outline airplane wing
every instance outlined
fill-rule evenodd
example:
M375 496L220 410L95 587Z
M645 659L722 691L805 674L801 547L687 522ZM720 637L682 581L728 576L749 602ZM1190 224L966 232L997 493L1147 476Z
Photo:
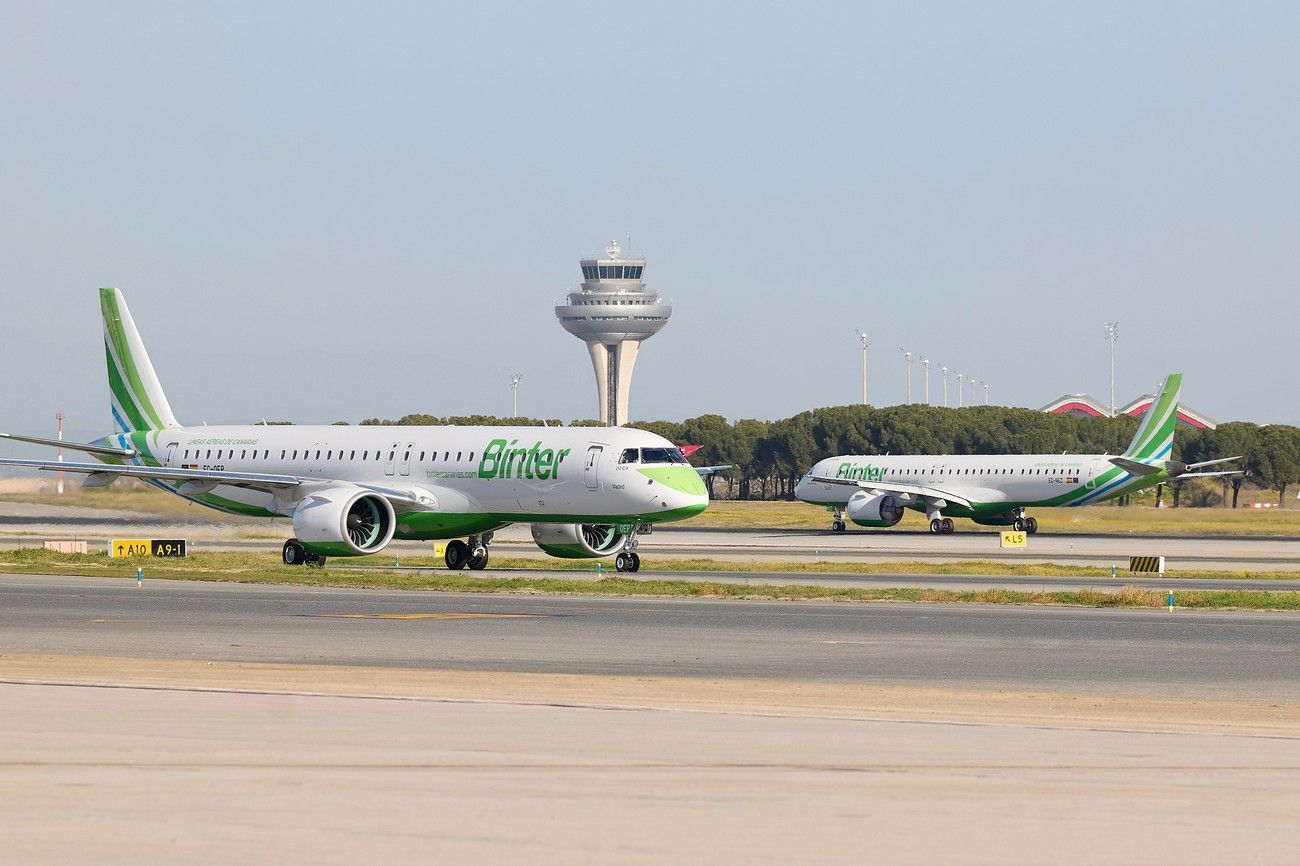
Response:
M903 483L830 478L829 477L813 476L813 480L817 482L858 487L865 490L886 493L893 493L913 496L922 499L933 501L940 500L970 508L972 503L965 497L933 486Z
M48 446L106 456L120 457L128 459L137 456L137 450L102 446L43 438L4 433L0 433L0 439Z
M134 477L148 479L217 483L268 491L295 487L304 482L295 476L274 474L173 468L156 466L120 465L97 463L63 462L40 460L0 459L0 466L14 466L50 471L60 471L112 477Z
M724 465L701 467L693 467L701 477L706 477L713 474L724 472L733 468L733 466L728 464L729 465Z
M387 498L398 512L437 510L437 500L427 491L421 488L403 488L318 478L303 479L296 476L262 473L203 470L147 466L8 459L0 459L0 466L15 466L50 471L62 471L85 474L109 483L116 477L132 477L146 479L193 482L210 488L219 484L272 493L302 486L314 489L333 484L347 484L369 490Z

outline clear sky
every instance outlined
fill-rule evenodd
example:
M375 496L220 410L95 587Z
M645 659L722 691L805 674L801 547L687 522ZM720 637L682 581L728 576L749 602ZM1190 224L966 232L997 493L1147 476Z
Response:
M509 372L521 371L520 412L568 419L597 413L586 349L555 322L551 305L580 281L578 258L628 234L649 259L648 282L676 304L671 323L643 346L631 394L633 418L782 417L806 408L855 402L860 393L858 326L869 330L872 403L903 400L903 347L989 382L993 401L1036 407L1066 391L1108 396L1104 320L1119 320L1117 399L1125 403L1173 369L1185 372L1184 401L1215 418L1300 423L1295 344L1300 323L1297 170L1300 3L765 4L29 3L0 1L0 430L41 432L62 409L73 431L105 432L110 421L95 287L114 284L124 291L181 421L240 424L264 417L316 422L413 413L509 413Z

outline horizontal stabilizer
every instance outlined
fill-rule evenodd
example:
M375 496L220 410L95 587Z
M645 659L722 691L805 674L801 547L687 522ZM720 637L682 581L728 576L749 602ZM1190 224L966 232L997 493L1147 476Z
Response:
M25 436L14 434L0 433L0 438L18 442L43 445L99 455L119 457L128 459L136 456L138 452L133 449L126 449L71 442L38 437Z
M1220 470L1222 471L1202 472L1193 472L1181 473L1173 477L1179 480L1187 478L1195 478L1218 477L1244 474L1244 470Z
M1163 467L1146 464L1138 461L1123 457L1112 457L1108 460L1113 464L1125 470L1135 476L1147 476L1156 474L1162 471Z

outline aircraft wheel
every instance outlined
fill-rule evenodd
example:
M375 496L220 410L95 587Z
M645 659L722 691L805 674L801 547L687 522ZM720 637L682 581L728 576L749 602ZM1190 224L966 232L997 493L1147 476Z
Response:
M638 553L633 552L629 554L631 561L631 565L629 569L630 573L635 573L639 571L641 563L641 561Z
M942 530L943 534L952 534L955 528L953 521L949 518L946 517L942 519Z
M460 570L464 568L469 558L468 546L462 541L457 539L449 542L446 547L445 554L445 563L448 569L453 570Z
M486 547L483 547L481 556L470 555L468 559L468 566L470 570L480 571L486 568L489 560L489 553Z
M304 564L307 560L307 553L304 547L295 539L290 539L284 543L282 554L284 564L293 566Z
M1016 517L1012 523L1013 530L1020 532L1026 531L1026 522L1024 518Z
M631 555L626 552L620 552L616 557L615 563L616 571L622 573L632 571L632 564Z
M832 531L837 532L844 532L846 527L845 522L837 520L832 523Z
M1026 531L1030 534L1036 534L1038 527L1038 523L1035 517L1028 517L1026 520Z
M935 518L930 521L930 532L933 534L940 534L944 532L944 524L942 519L938 518Z

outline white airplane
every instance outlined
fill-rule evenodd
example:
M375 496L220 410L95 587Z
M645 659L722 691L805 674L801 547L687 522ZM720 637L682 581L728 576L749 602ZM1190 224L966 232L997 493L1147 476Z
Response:
M0 464L86 474L86 487L104 486L123 476L142 479L162 489L218 510L252 516L291 518L295 536L283 544L285 564L323 563L326 556L360 556L379 552L394 538L409 540L450 539L444 555L448 568L484 569L493 532L513 523L531 523L533 540L546 554L567 559L615 556L617 571L638 571L637 536L657 523L689 518L707 508L707 493L700 476L671 442L649 432L626 428L393 426L182 426L175 418L120 291L100 289L115 434L85 445L3 433L5 439L87 452L100 462L0 459Z
M1037 520L1025 513L1028 507L1059 507L1091 504L1134 492L1171 479L1237 474L1237 470L1205 472L1195 470L1240 459L1235 457L1189 464L1171 459L1182 374L1169 374L1124 455L987 455L837 456L820 460L796 485L795 494L800 501L821 505L834 512L833 530L844 531L844 517L863 527L888 527L899 523L906 507L926 513L932 534L953 533L953 517L965 517L981 525L1008 526L1031 533L1037 532Z

